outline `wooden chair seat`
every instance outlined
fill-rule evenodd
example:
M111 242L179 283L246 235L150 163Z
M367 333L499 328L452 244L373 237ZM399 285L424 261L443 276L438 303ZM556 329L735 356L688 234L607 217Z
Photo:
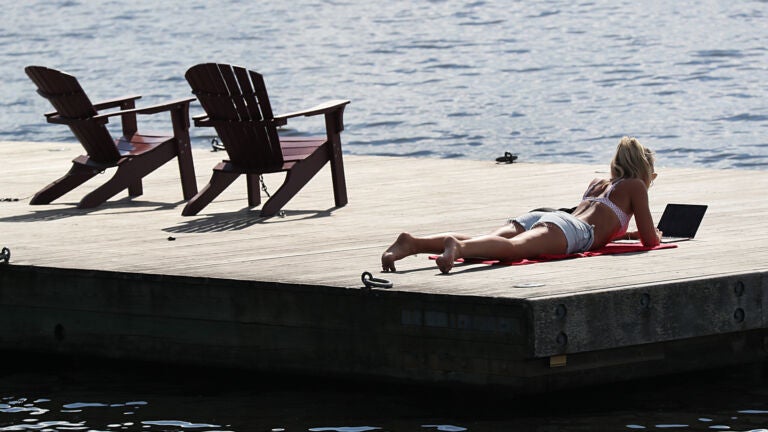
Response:
M173 136L150 135L134 134L129 138L121 137L115 141L115 145L116 145L121 157L132 156L139 156L147 152L154 150L173 139Z

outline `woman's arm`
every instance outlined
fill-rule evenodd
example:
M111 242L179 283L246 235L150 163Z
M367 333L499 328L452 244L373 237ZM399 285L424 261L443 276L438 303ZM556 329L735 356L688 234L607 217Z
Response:
M653 247L660 244L661 233L655 227L649 206L648 195L648 191L646 185L642 180L637 179L632 181L630 191L630 201L637 228L637 236L644 246Z
M623 234L624 235L617 236L617 237L613 239L613 241L622 240L641 240L641 236L639 231L628 231ZM662 235L661 231L655 228L657 233L658 238L661 239Z
M638 231L631 231L627 230L624 234L618 235L611 240L612 241L627 240L637 240L639 239L639 235Z

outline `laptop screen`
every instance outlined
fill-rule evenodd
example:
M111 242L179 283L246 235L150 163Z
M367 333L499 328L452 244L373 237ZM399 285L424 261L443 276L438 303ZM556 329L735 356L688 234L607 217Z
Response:
M707 208L707 205L679 204L668 204L663 213L657 227L662 232L665 237L686 237L693 238L699 227Z

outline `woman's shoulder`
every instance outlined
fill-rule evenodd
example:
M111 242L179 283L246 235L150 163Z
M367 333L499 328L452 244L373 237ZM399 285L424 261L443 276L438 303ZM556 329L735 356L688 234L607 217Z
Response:
M636 193L640 193L647 194L647 187L645 183L642 179L636 178L624 178L617 182L614 189L624 192L632 194Z
M593 196L596 190L598 191L602 190L599 186L608 182L607 179L598 178L594 178L589 184L584 193L583 196L585 198L589 196Z
M619 183L627 187L639 187L646 188L646 184L645 183L642 179L638 178L624 178L619 180L617 183Z

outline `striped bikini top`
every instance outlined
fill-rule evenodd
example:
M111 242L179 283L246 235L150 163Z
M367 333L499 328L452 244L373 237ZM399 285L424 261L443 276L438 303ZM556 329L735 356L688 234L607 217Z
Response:
M582 199L588 201L602 203L612 210L616 215L621 225L620 229L616 236L623 235L627 230L631 216L618 207L614 202L610 200L610 195L616 185L620 183L623 179L619 179L619 180L610 184L602 197L598 197L588 196L590 193L599 182L595 183L588 188Z

